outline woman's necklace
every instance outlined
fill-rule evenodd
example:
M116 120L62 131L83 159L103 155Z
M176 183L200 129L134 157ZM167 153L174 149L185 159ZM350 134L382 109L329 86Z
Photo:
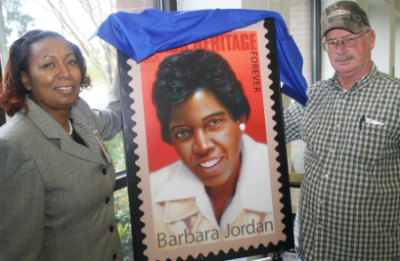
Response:
M70 130L70 132L68 134L69 136L72 135L73 131L73 127L70 119L69 118L68 123Z

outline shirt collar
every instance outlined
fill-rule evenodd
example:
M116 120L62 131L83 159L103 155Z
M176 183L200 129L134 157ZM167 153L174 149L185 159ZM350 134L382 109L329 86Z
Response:
M258 143L249 136L245 134L242 137L242 163L239 180L237 186L237 192L240 193L240 198L242 202L243 208L263 213L272 212L272 201L270 179L269 159L266 145ZM269 199L268 202L259 199Z
M25 101L29 109L27 117L31 119L45 136L50 139L59 139L63 136L68 135L61 125L49 114L33 101L29 97L27 94Z
M28 106L29 110L27 115L37 126L46 137L50 139L62 139L60 138L70 139L67 133L57 121L48 113L32 100L30 98L28 93L25 97L25 101ZM77 109L76 106L79 102L80 98L78 97L72 107L70 113L70 117L73 121L75 130L79 130L85 127L85 133L91 134L87 121L85 119ZM82 132L78 134L82 137Z
M101 164L105 165L108 163L102 155L101 149L90 128L87 121L77 108L80 99L79 97L71 108L70 117L73 121L74 129L84 141L88 147L82 146L74 141L57 121L37 104L26 95L25 101L27 104L29 109L27 117L32 120L32 121L43 134L46 138L51 140L53 139L60 140L60 149L68 154ZM23 113L22 109L21 111L17 113Z
M259 144L246 134L242 134L242 163L236 193L232 201L236 199L241 202L242 208L265 213L272 212L272 199L267 202L260 200L266 198L271 199L271 195L270 186L270 181L268 157L267 153L260 153ZM180 163L175 173L156 197L154 201L157 203L193 198L197 199L204 196L205 191L204 186L198 178L182 163ZM253 193L255 191L258 193Z

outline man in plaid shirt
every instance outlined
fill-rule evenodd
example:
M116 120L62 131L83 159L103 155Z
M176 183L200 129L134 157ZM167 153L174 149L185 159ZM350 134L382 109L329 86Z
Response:
M400 254L400 80L378 71L371 59L371 51L374 47L375 33L371 28L366 13L354 2L342 1L325 8L321 20L322 34L324 38L322 45L327 52L332 66L336 72L332 78L318 82L308 88L307 94L309 99L304 109L300 104L292 104L285 112L286 138L288 142L298 139L304 140L307 145L304 155L305 173L301 187L295 224L295 241L297 253L302 260L391 260Z

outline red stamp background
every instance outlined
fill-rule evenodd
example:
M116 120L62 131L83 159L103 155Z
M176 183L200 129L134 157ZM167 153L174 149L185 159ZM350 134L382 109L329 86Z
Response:
M156 78L156 73L159 65L166 57L186 49L191 49L193 50L201 48L219 53L230 65L237 78L242 84L246 96L247 96L251 109L249 120L246 124L246 133L258 142L267 143L265 121L261 88L261 76L260 74L258 45L256 36L256 32L230 32L176 49L158 53L148 58L140 63L141 69L141 77L142 83L145 120L149 166L149 171L152 172L168 165L179 159L174 147L162 141L160 124L157 118L151 95L153 84Z

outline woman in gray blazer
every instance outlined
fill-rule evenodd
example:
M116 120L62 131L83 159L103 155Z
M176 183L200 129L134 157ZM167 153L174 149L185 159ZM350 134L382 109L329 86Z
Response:
M80 89L90 87L90 78L87 74L84 59L78 47L54 32L36 30L27 33L12 44L4 77L4 85L0 87L0 104L12 119L0 129L0 260L49 260L54 261L69 260L90 261L109 260L123 260L122 250L114 217L113 190L115 179L115 171L110 157L101 139L110 140L121 130L121 116L118 87L113 85L110 103L106 110L91 110L87 103L78 97Z

